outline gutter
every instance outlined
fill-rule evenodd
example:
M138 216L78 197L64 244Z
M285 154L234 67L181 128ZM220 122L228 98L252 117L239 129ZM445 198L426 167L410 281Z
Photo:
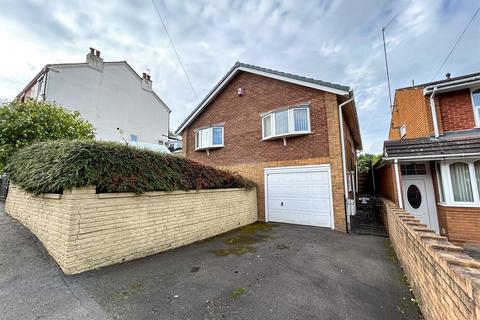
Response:
M384 157L383 160L386 161L408 160L441 160L449 158L458 158L475 157L480 156L480 152L476 152L478 153L460 153L456 154L436 155L412 156L400 157Z
M426 86L423 91L425 96L431 93L436 88L438 89L436 90L441 90L453 88L463 85L470 84L470 82L473 82L480 81L480 76L473 76L473 77L457 80L451 81L441 84Z
M344 200L345 214L346 232L349 233L348 222L347 206L348 194L347 177L346 172L346 165L345 146L345 142L343 122L343 111L342 107L347 104L353 101L354 99L353 97L338 105L339 119L340 136L341 144L342 166L343 179L344 183Z

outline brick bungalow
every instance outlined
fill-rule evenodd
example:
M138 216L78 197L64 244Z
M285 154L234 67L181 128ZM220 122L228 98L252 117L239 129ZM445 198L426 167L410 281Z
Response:
M389 135L389 140L384 143L384 161L376 172L380 191L407 211L418 217L421 221L441 235L447 236L449 240L459 244L480 244L480 73L466 75L442 80L396 90Z
M353 92L348 87L237 62L177 129L177 134L182 134L184 153L187 158L209 165L237 172L255 181L257 185L259 220L326 227L341 231L347 231L349 215L355 213L356 167L356 152L362 149L362 145Z

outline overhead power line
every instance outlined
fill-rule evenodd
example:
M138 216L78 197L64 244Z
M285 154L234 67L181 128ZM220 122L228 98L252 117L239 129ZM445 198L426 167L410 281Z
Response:
M197 94L191 81L187 71L182 61L174 43L173 40L170 35L162 17L159 10L156 5L155 0L151 0L154 7L159 17L166 34L175 53L177 59L185 75L191 89L197 100L197 102L199 102L199 98Z
M466 26L463 31L458 38L448 54L437 71L434 75L430 81L433 81L438 74L442 69L452 54L458 44L469 27L473 21L480 10L480 7L478 7L470 20Z

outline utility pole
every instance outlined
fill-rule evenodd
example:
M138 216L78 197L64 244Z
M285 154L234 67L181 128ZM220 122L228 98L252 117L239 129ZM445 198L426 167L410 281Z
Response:
M398 15L395 15L382 29L382 34L384 53L385 63L387 80L389 97L390 107L391 111L393 111L393 105L392 100L391 87L390 80L388 63L386 46L385 37L385 31L388 26L396 19Z

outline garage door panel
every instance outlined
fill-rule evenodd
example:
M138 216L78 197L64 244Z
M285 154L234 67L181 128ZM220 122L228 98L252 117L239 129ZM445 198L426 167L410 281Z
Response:
M270 221L298 224L328 227L332 227L331 214L331 201L330 176L328 168L322 167L314 170L297 168L283 172L279 172L267 173L267 201L268 217Z

